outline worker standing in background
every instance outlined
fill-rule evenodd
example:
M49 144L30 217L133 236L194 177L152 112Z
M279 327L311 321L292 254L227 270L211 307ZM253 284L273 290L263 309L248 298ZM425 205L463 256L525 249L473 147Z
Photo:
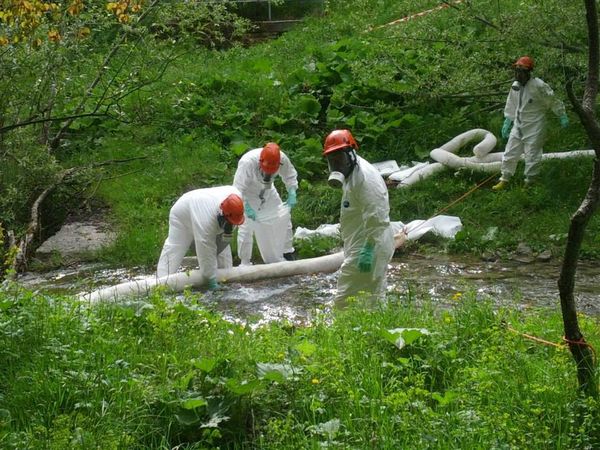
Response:
M385 293L387 266L393 255L395 247L392 228L390 224L388 191L383 179L379 173L369 162L357 155L358 145L349 130L333 130L326 138L324 143L323 154L327 159L330 174L328 181L331 187L342 188L342 196L340 216L340 230L343 243L344 259L338 277L336 302L363 291L376 295Z
M212 290L219 288L216 276L217 268L225 268L232 267L232 258L230 244L234 227L244 223L244 204L239 192L234 186L222 186L193 190L182 195L171 208L169 216L169 231L161 253L157 268L157 276L162 277L177 272L182 261L191 244L195 242L196 255L200 271L208 281L208 287Z
M293 234L291 219L291 210L297 203L296 191L298 187L297 172L289 159L280 149L278 144L270 142L263 147L250 150L241 157L236 170L233 184L241 193L244 200L245 213L248 220L239 228L237 239L237 252L243 266L251 264L253 237L255 236L262 260L266 263L271 263L294 259ZM287 189L287 199L284 205L273 181L278 175Z
M532 78L531 73L534 67L533 59L528 56L522 56L514 64L515 79L509 92L504 111L505 118L501 133L503 138L508 140L502 159L501 177L498 183L491 188L496 191L504 189L515 172L520 157L524 153L525 163L525 185L530 185L539 173L542 157L545 138L546 114L550 110L560 119L560 123L563 128L567 127L569 123L563 102L555 96L551 87L539 78Z

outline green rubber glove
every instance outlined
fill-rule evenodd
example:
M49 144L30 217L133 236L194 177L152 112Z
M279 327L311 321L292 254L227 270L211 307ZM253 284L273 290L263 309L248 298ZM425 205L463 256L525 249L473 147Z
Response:
M374 245L369 243L365 243L365 245L361 249L359 254L358 265L359 270L364 273L372 271L373 267L374 255Z
M512 126L512 120L508 118L505 118L501 131L501 135L503 139L508 139Z
M569 125L569 119L567 115L565 114L564 114L560 116L559 121L560 119L560 124L562 128L567 128Z
M287 197L286 204L291 208L293 208L297 203L296 190L292 188L291 187L288 191L288 195Z
M245 216L252 220L256 220L256 213L254 209L250 206L248 202L244 202L244 210Z
M218 290L220 287L219 283L217 282L216 278L213 277L208 280L208 289L212 291Z

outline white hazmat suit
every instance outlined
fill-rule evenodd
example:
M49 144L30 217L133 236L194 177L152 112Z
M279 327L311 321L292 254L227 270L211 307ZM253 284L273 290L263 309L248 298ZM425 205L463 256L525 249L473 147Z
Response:
M342 185L343 192L340 216L340 230L344 248L344 261L340 269L337 285L337 293L336 300L342 300L363 291L377 295L385 292L387 267L393 255L395 247L392 227L390 226L388 190L379 172L366 160L356 155L357 163L350 174L344 181ZM359 255L366 242L374 243L374 252L373 269L367 272L361 272L358 267Z
M182 261L190 246L194 240L199 269L208 280L215 279L217 268L225 268L232 267L231 247L224 236L225 219L220 222L221 204L231 193L241 196L239 190L232 186L222 186L193 190L182 195L171 208L169 216L169 229L168 236L164 243L157 268L157 276L161 277L177 272Z
M549 110L559 117L565 116L564 104L555 96L553 91L548 84L538 78L530 78L523 87L518 81L514 81L509 92L504 111L505 118L509 119L514 123L502 159L502 169L501 181L508 182L515 172L520 157L524 152L525 164L525 179L530 180L539 173L545 137L546 115Z
M270 178L268 182L264 181L259 163L262 147L247 151L240 159L234 177L234 185L241 193L244 200L256 213L256 220L249 218L238 228L237 243L237 252L243 266L251 264L253 236L255 236L262 260L266 263L280 262L284 260L283 254L294 252L292 239L293 235L290 211L283 202L273 182L275 177L279 176L286 187L287 191L296 190L298 186L296 170L287 156L281 151L281 166Z

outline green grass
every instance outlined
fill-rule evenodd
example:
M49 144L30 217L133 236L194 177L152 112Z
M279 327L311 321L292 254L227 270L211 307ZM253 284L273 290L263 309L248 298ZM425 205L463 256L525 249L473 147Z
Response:
M46 296L9 287L0 292L0 368L0 443L3 448L174 448L319 448L324 445L336 448L426 449L433 448L592 448L600 443L597 403L578 398L575 368L566 348L543 345L522 337L523 332L560 344L562 324L559 314L548 310L513 311L495 308L466 291L453 297L451 309L440 310L425 299L390 298L386 305L366 310L359 301L332 316L322 313L310 327L299 327L284 322L258 328L227 322L199 306L198 297L188 294L183 302L173 301L159 291L145 301L124 306L108 304L86 307L68 298ZM597 319L580 317L586 340L596 347L600 341ZM407 345L399 350L393 343L397 337L388 331L400 327L426 328L430 334L404 333Z

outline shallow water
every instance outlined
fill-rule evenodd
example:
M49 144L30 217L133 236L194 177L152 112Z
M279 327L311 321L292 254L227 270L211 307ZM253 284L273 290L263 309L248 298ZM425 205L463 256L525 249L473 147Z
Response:
M560 308L557 282L560 269L558 262L540 262L524 263L516 261L486 262L479 259L452 255L438 255L424 256L413 254L392 260L388 272L388 291L417 302L428 299L441 306L453 305L464 292L475 292L478 299L489 299L499 305L521 308L536 307ZM233 321L250 321L260 323L275 320L286 320L296 323L310 321L317 313L331 309L337 274L316 274L273 279L244 284L236 283L223 284L222 289L216 292L198 291L199 301ZM117 269L107 270L87 265L39 274L30 272L19 279L20 283L31 289L52 293L77 294L135 279L141 279L146 275L139 269ZM600 268L597 264L579 263L575 291L579 311L600 317Z

